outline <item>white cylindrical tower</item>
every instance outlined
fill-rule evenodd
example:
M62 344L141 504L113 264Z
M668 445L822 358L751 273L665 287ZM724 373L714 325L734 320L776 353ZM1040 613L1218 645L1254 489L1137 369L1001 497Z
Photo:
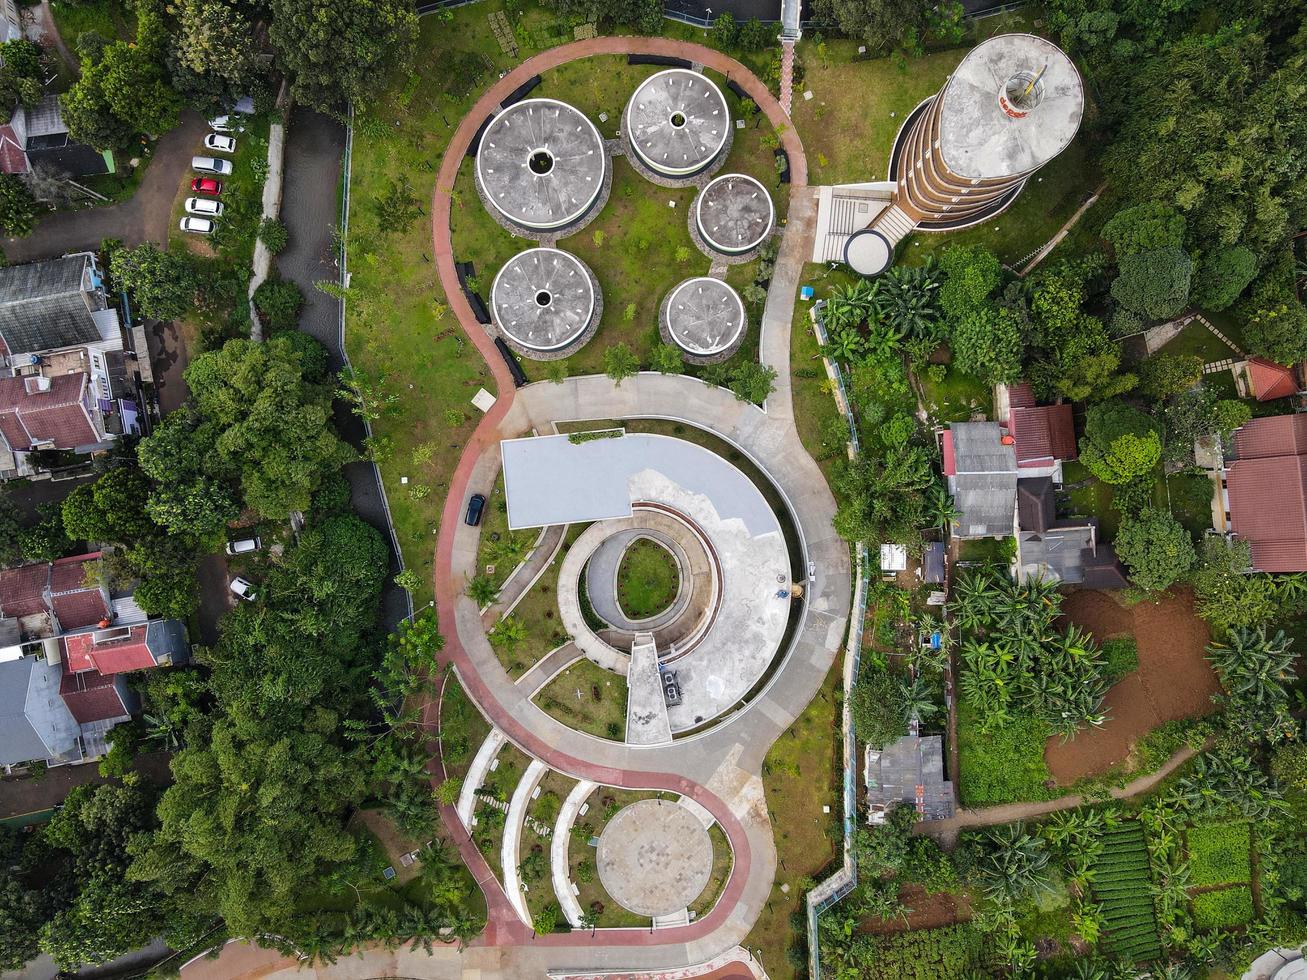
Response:
M476 155L476 178L486 200L510 222L523 228L536 231L561 228L581 220L595 203L603 189L608 163L603 141L597 129L581 111L556 100L540 98L521 101L500 112L485 130Z

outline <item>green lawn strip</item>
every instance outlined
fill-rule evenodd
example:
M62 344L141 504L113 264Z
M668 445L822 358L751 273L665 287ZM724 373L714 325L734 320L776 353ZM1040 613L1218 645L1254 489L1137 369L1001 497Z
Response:
M977 411L987 416L992 411L993 392L991 387L978 379L952 368L947 368L941 381L932 380L930 368L918 375L925 393L928 413L936 423L970 420Z
M1172 474L1165 477L1171 514L1196 538L1204 534L1213 526L1212 503L1214 491L1214 484L1211 478L1202 474Z
M1196 887L1234 883L1248 883L1251 879L1251 853L1250 826L1245 822L1200 823L1187 829L1185 836L1190 866L1190 885Z
M532 547L541 534L538 528L510 531L508 527L507 504L501 471L484 510L479 540L477 568L478 574L486 574L497 588L501 588L508 577L529 554ZM490 566L494 567L493 572L486 571Z
M77 39L82 33L95 32L109 42L120 40L132 41L135 37L136 31L135 17L126 5L117 0L56 0L49 5L56 28L62 40L75 57L79 57L77 51Z
M525 626L525 637L514 645L492 645L501 663L512 678L519 678L548 653L567 642L569 638L561 623L557 600L557 586L562 564L568 550L587 525L570 525L562 546L552 562L508 615Z
M713 850L713 862L709 880L696 900L691 903L689 908L696 918L701 918L709 912L716 902L729 877L733 862L733 854L728 840L720 825L714 823L709 829Z
M1007 564L1012 553L1012 537L1000 538L959 539L959 561L970 562Z
M577 899L583 912L593 913L598 928L649 927L650 919L622 908L605 890L599 879L596 863L596 849L588 843L590 839L599 837L607 823L623 808L639 800L656 798L675 799L676 794L624 789L600 785L586 800L590 807L584 816L579 816L573 826L572 838L569 843L570 880L578 887Z
M1178 334L1159 349L1156 354L1175 355L1192 355L1200 357L1206 363L1229 359L1240 359L1238 354L1219 338L1200 321L1194 320L1184 327Z
M1044 759L1044 748L1050 733L1046 724L1034 718L1019 718L1005 726L985 732L981 731L973 709L962 701L959 705L958 736L961 802L966 807L978 807L1024 801L1037 801L1055 798L1064 791L1046 787L1052 778Z
M791 328L790 368L795 421L800 439L805 448L816 461L828 483L835 477L837 468L846 457L848 427L835 402L820 354L820 349L810 317L811 304L797 300ZM820 265L806 265L804 283L819 282L825 271Z
M842 752L839 711L842 688L841 662L836 660L817 695L791 727L771 747L764 761L762 776L777 852L777 879L766 904L743 945L750 950L761 950L761 959L771 980L793 980L797 975L787 956L787 948L797 940L791 917L804 908L803 897L813 882L827 876L839 854L842 802L840 793Z
M619 607L632 620L646 619L664 612L677 597L680 582L677 563L670 552L663 546L649 539L639 537L626 549L619 564L617 576L617 596Z
M1205 892L1192 896L1191 900L1196 928L1200 930L1243 926L1253 921L1254 910L1251 890L1246 884L1233 887Z
M445 675L443 696L440 712L441 753L445 766L446 776L464 778L476 753L490 731L490 725L465 692L452 670Z
M487 862L503 882L501 848L507 815L500 810L501 816L494 816L495 809L479 798L481 794L490 795L508 804L515 789L531 760L512 744L505 742L496 756L498 764L494 770L488 772L474 807L477 824L473 829L473 837Z
M604 669L583 656L551 680L535 697L536 704L548 714L569 727L601 738L621 740L625 733L627 683L625 677Z
M541 914L552 904L557 904L550 873L550 837L541 837L528 823L524 826L519 846L519 863L523 870L522 878L528 886L526 894L527 905L533 921L539 929ZM528 815L552 830L561 804L577 781L555 770L549 770L541 781L537 795L528 808ZM544 869L538 876L527 876L534 866ZM560 913L556 919L559 924L566 922ZM529 857L533 852L542 855L537 858Z

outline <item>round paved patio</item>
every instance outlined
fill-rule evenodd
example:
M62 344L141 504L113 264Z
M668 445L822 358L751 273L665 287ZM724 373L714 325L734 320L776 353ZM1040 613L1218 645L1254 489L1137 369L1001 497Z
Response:
M601 883L613 899L629 911L653 917L671 914L684 909L700 895L710 878L713 860L712 842L707 830L695 815L677 802L651 799L637 801L618 812L603 830L598 844L596 865Z

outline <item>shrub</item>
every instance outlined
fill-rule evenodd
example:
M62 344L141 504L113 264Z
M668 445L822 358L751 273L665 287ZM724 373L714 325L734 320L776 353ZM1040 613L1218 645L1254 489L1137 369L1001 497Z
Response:
M296 327L299 314L304 304L304 296L298 285L292 281L275 278L270 278L262 283L255 291L253 299L256 307L268 327L274 330L290 330Z
M1182 246L1186 228L1185 218L1166 204L1149 202L1117 212L1103 227L1102 237L1112 244L1118 259L1141 252Z
M1115 542L1118 554L1128 570L1131 581L1142 588L1152 591L1164 590L1181 578L1192 568L1196 560L1193 544L1188 531L1170 514L1154 508L1145 508L1136 515L1123 517Z
M285 248L288 243L288 233L285 225L279 220L275 218L264 218L259 227L258 237L273 255L280 254Z
M1209 311L1221 311L1231 306L1245 290L1256 275L1258 259L1252 251L1242 246L1212 250L1203 258L1194 282L1192 298L1195 305Z
M1111 287L1111 294L1123 307L1155 320L1164 320L1177 314L1184 308L1188 300L1193 270L1192 260L1181 249L1172 247L1128 255L1120 259L1118 265L1120 274Z
M1132 636L1107 640L1103 643L1102 650L1106 663L1105 673L1109 680L1113 683L1138 669L1137 643Z
M1189 354L1160 354L1149 358L1139 365L1137 372L1139 379L1139 391L1148 398L1159 401L1193 387L1202 380L1204 362L1202 358Z
M959 758L961 803L970 807L1049 799L1058 794L1045 786L1052 779L1044 758L1044 750L1050 731L1043 721L1033 718L1021 718L981 734L973 709L963 706L960 710Z
M1111 400L1093 405L1088 409L1084 436L1080 443L1081 462L1099 479L1111 484L1126 484L1150 472L1161 457L1160 425L1151 417L1119 400Z
M874 749L880 749L907 733L901 686L889 672L864 669L850 695L850 708L854 727L858 738Z
M1203 824L1189 828L1186 834L1186 840L1190 862L1190 885L1200 886L1250 881L1251 874L1250 853L1250 828L1246 822L1227 822L1225 823Z

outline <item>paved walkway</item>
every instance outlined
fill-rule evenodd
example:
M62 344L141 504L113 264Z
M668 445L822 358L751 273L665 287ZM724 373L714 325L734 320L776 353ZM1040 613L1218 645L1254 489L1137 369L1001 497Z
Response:
M561 547L567 530L567 525L554 525L542 529L533 550L508 577L495 600L488 606L482 616L482 621L489 628L503 616L509 614L540 578L553 561Z

